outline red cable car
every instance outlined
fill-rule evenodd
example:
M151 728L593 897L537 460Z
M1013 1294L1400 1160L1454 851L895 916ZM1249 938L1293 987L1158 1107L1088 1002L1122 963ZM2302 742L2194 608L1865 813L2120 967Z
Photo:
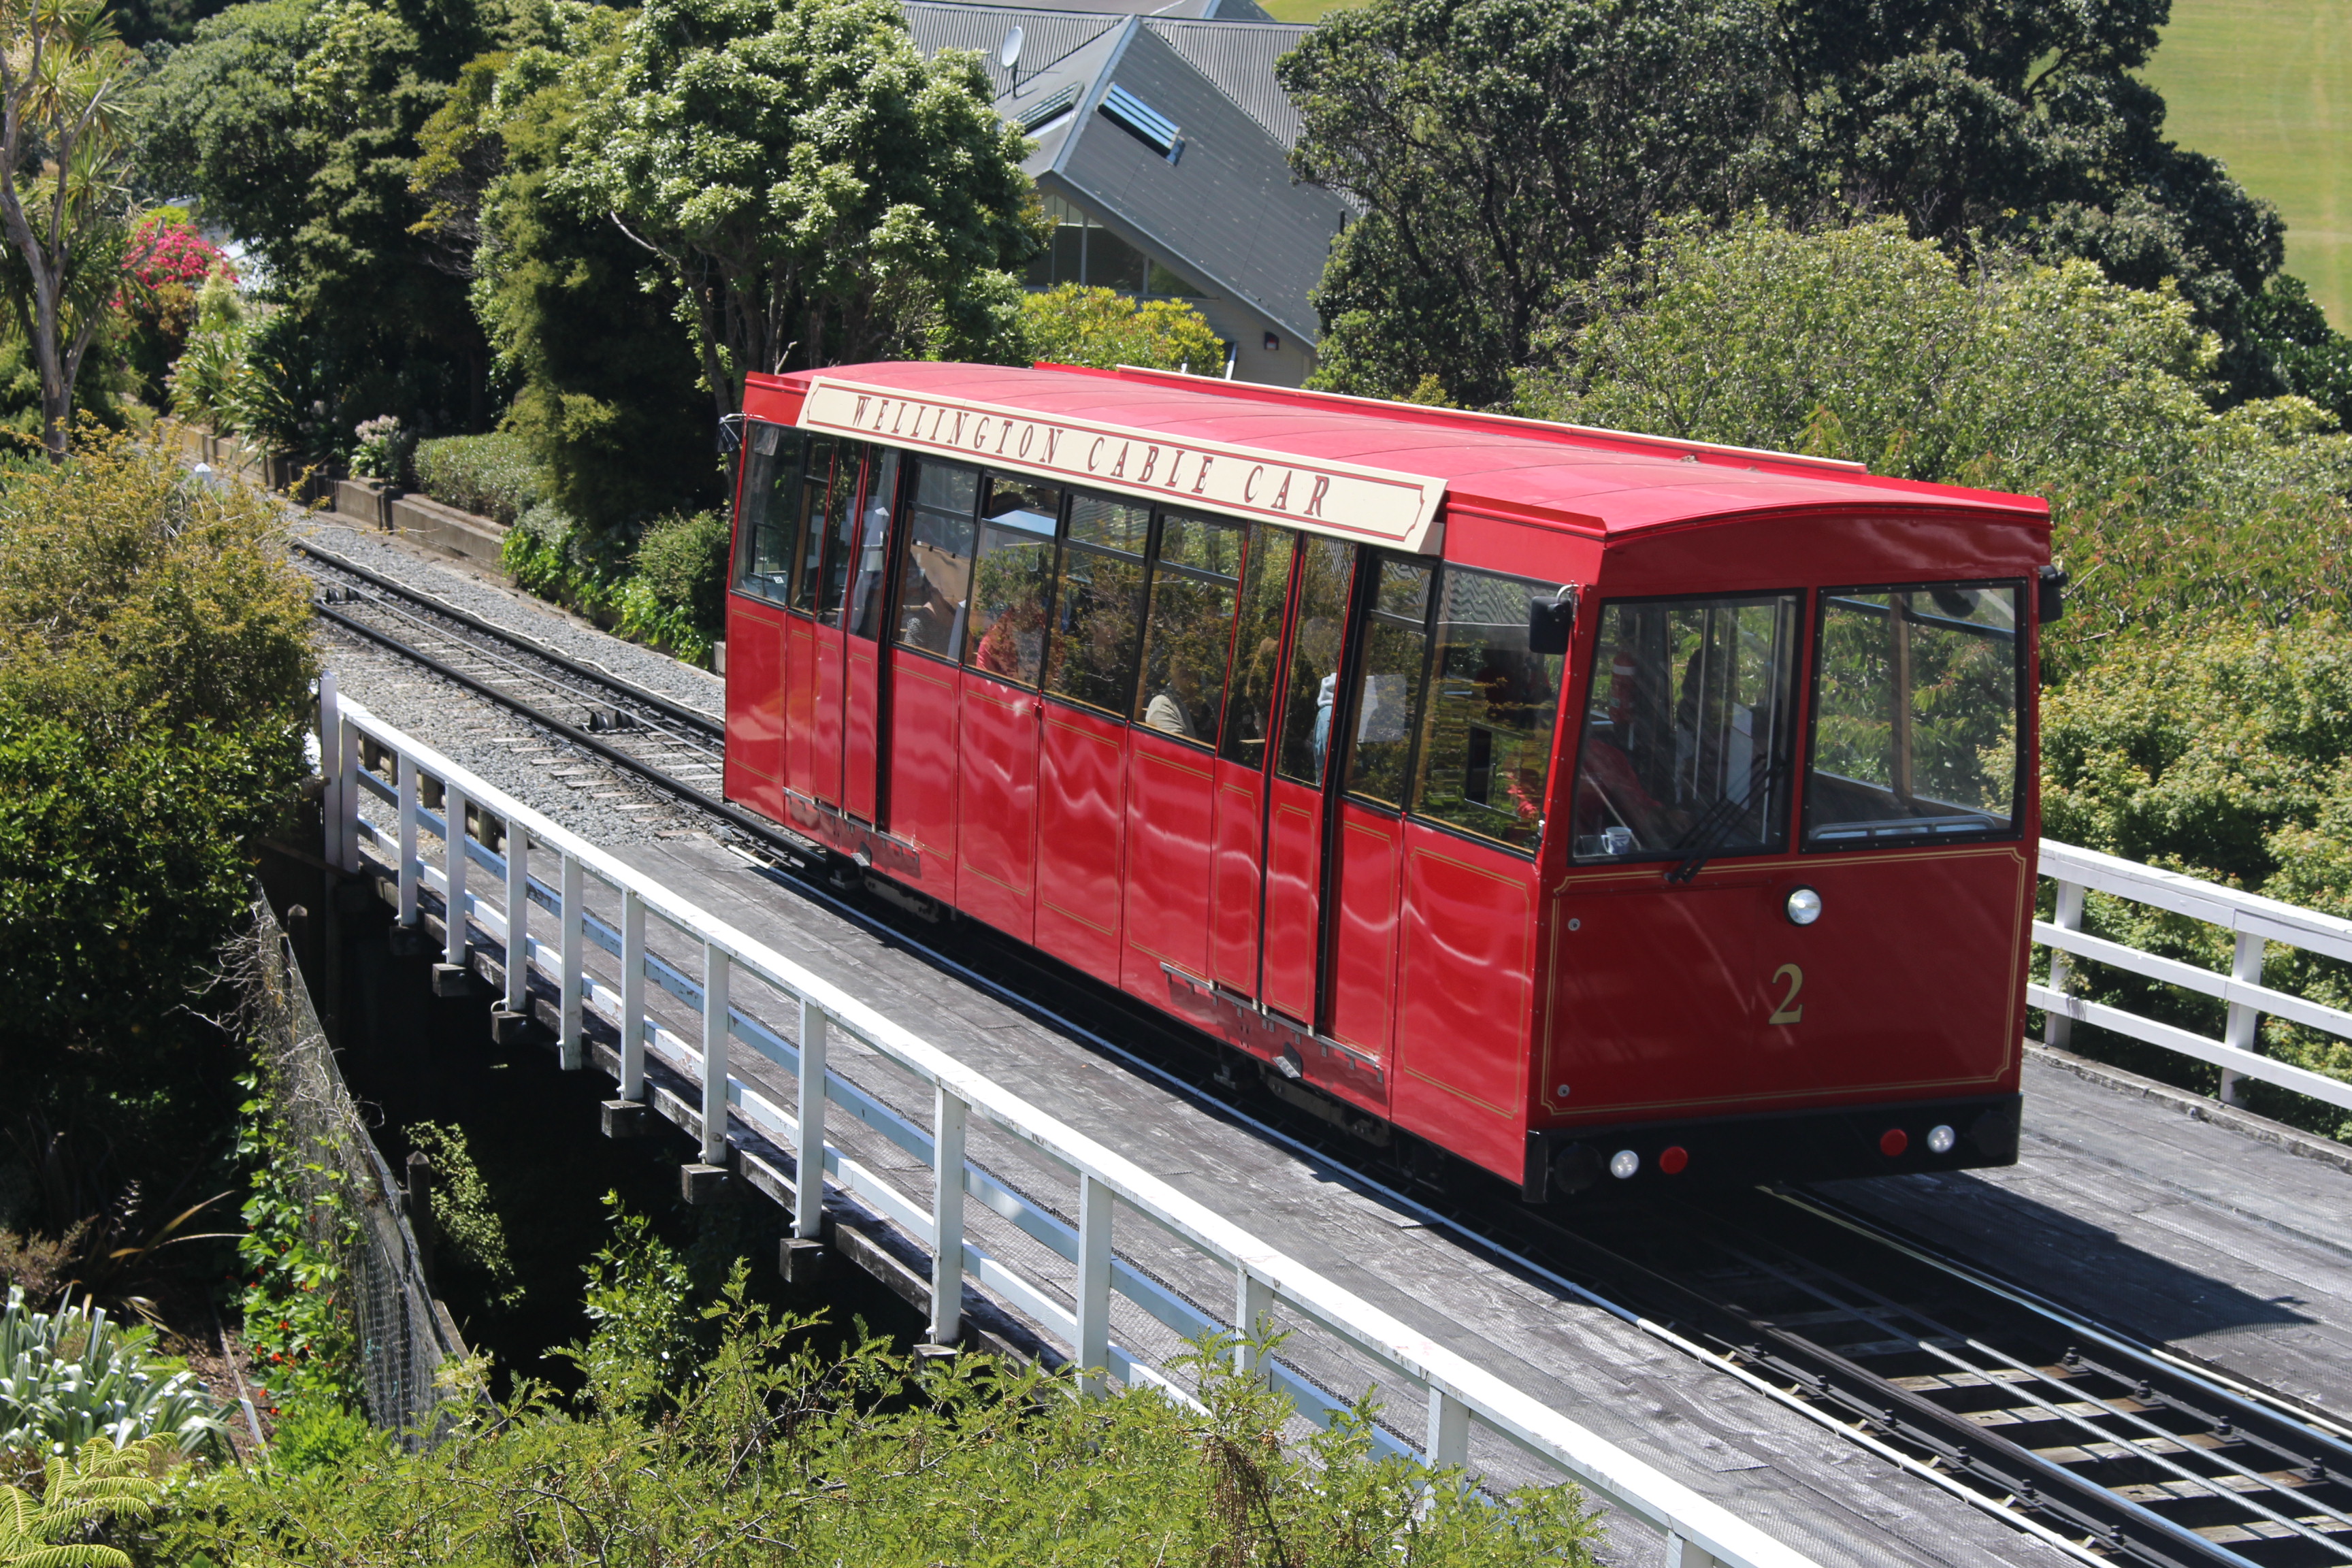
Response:
M2045 507L2030 499L1872 478L1850 464L1163 374L877 363L750 381L729 616L727 795L847 858L887 887L989 923L1255 1058L1277 1093L1377 1141L1408 1133L1520 1184L1528 1199L1664 1184L1939 1171L2013 1162L2039 810L2033 792L2037 625L2058 612Z

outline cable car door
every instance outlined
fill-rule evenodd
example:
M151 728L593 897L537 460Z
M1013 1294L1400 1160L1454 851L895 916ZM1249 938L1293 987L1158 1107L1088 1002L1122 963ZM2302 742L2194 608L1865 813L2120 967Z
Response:
M842 805L845 660L841 609L855 550L863 473L868 448L862 443L839 441L810 524L795 605L812 617L804 630L807 661L793 660L794 777L790 781L814 800L838 810ZM811 480L814 483L820 447L812 444Z
M840 613L842 667L842 773L840 805L848 815L871 825L881 823L878 779L883 687L881 637L886 617L887 547L902 465L897 449L880 449L869 460L864 494L844 551L846 584Z
M1055 487L1003 474L985 475L966 626L959 742L959 904L965 911L1027 942L1034 940L1037 769L1042 709L1038 693L1054 576L1062 492Z
M1288 530L1261 523L1251 528L1244 566L1227 702L1215 772L1210 975L1224 990L1255 1000L1260 994L1269 753L1283 668L1284 632L1298 535Z
M1357 547L1341 540L1312 536L1302 540L1282 692L1282 710L1266 789L1264 921L1259 1000L1311 1029L1318 1024L1324 939L1327 839L1331 829L1328 783L1354 570Z

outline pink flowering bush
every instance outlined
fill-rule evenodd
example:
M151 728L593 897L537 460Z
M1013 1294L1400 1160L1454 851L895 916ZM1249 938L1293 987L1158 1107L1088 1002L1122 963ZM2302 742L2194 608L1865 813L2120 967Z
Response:
M140 379L140 395L159 405L163 401L169 369L185 349L188 334L195 321L197 293L216 268L233 283L236 276L219 247L198 233L184 209L160 208L142 219L132 236L116 302L127 330L123 354Z

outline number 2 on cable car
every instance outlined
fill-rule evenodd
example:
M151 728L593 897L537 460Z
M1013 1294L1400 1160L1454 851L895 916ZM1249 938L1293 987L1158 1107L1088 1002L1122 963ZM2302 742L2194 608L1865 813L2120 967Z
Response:
M1786 963L1776 970L1772 977L1774 983L1786 982L1787 987L1777 1008L1768 1018L1768 1026L1795 1025L1802 1020L1803 1007L1796 1002L1804 985L1804 973L1797 964Z

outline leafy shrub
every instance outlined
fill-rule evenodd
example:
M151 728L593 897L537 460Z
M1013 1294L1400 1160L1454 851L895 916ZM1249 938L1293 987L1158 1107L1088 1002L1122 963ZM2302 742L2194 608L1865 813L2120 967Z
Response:
M2273 632L2237 630L2198 640L2145 638L2116 648L2042 699L2043 829L2052 837L2339 915L2352 917L2352 650L2339 624ZM2096 893L2086 903L2086 926L2095 932L2227 974L2232 961L2231 932ZM2223 1004L2094 964L2077 963L2078 984L2089 994L2215 1037L2223 1033ZM2077 1024L2074 1047L2144 1072L2211 1091L2220 1069ZM2265 962L2265 983L2341 1008L2352 1006L2352 966L2277 946ZM2352 1043L2273 1017L2263 1018L2261 1044L2269 1055L2352 1082ZM2292 1092L2250 1082L2251 1101L2268 1114L2352 1141L2352 1117Z
M635 558L635 573L645 584L655 603L665 611L684 617L687 625L705 632L717 632L723 625L730 532L726 518L716 510L668 516L652 524L640 538Z
M1125 364L1211 374L1221 372L1226 349L1202 315L1190 304L1171 300L1139 300L1107 288L1068 284L1024 295L1021 302L1020 331L1026 353L1033 359L1103 368Z
M266 1065L238 1080L251 1096L241 1107L237 1152L251 1193L242 1211L248 1230L237 1245L248 1276L241 1299L244 1343L264 1383L260 1392L274 1417L315 1405L341 1409L358 1401L356 1325L341 1260L356 1237L357 1222L339 1185L342 1173L330 1163L313 1158L274 1107L274 1092L265 1088ZM328 1188L322 1199L311 1194L320 1177Z
M282 1471L297 1475L340 1467L371 1448L381 1447L387 1439L353 1409L327 1399L305 1399L286 1409L271 1432L268 1453L270 1465Z
M2254 621L2275 626L2311 611L2352 609L2345 492L2352 488L2352 446L2310 402L2288 397L2212 414L2205 400L2221 352L2178 295L2112 285L2087 261L2050 268L1990 251L1964 271L1932 243L1911 241L1898 222L1801 234L1754 218L1717 232L1693 222L1670 225L1645 251L1620 258L1586 295L1587 324L1557 345L1566 370L1521 380L1521 411L1547 417L1858 459L1883 475L2040 494L2051 500L2056 555L2073 574L2072 612L2053 632L2048 653L2062 670L2129 628Z
M493 1306L507 1307L520 1300L521 1294L503 1224L460 1126L428 1122L415 1123L405 1130L410 1143L431 1160L435 1229L439 1239L436 1258L475 1275L482 1297Z
M435 500L510 525L545 497L545 475L523 443L512 435L497 434L446 437L418 443L413 461L417 487Z
M30 1452L45 1457L75 1454L94 1439L120 1448L155 1436L166 1438L184 1454L217 1449L225 1441L226 1426L193 1373L153 1355L154 1331L143 1325L125 1331L103 1311L71 1306L52 1314L32 1311L20 1287L10 1286L0 1317L0 1451Z
M185 208L163 206L143 216L131 235L131 252L144 257L127 269L120 303L126 327L124 354L140 378L142 395L159 399L165 394L170 365L181 355L197 318L199 292L216 268L235 278L220 249L196 231Z
M359 423L354 428L355 442L349 467L352 476L399 483L405 479L415 442L415 433L405 429L395 416L383 416Z
M927 1363L869 1338L839 1356L821 1355L805 1342L814 1319L774 1316L748 1300L747 1268L740 1262L711 1309L717 1342L655 1409L622 1342L643 1340L644 1312L608 1311L581 1357L625 1375L592 1379L586 1408L569 1413L539 1388L468 1418L441 1444L412 1455L389 1446L358 1448L345 1463L299 1475L223 1472L160 1535L163 1559L385 1566L404 1563L682 1562L923 1568L934 1563L1280 1563L1294 1568L1491 1568L1539 1563L1590 1568L1600 1523L1573 1488L1526 1489L1498 1501L1422 1465L1373 1457L1369 1405L1301 1442L1284 1438L1295 1412L1263 1383L1233 1370L1231 1340L1212 1342L1179 1371L1197 1380L1198 1409L1149 1390L1081 1400L1066 1382L976 1355ZM670 1300L675 1283L624 1259L602 1275L607 1286ZM667 1336L668 1310L655 1302L653 1336Z
M728 531L723 517L710 512L667 519L648 531L634 555L577 523L551 504L544 503L525 513L502 542L501 568L525 590L587 614L627 637L668 650L686 662L706 663L723 622Z

